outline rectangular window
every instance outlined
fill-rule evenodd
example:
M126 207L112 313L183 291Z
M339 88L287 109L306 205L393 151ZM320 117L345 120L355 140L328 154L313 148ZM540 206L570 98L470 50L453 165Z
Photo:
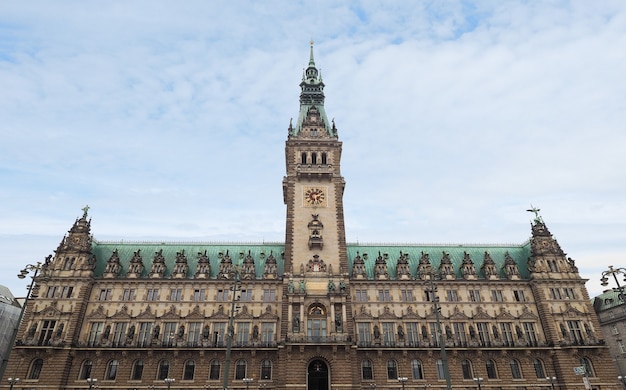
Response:
M162 340L163 345L172 346L174 343L177 327L177 323L175 322L166 322L162 325L164 325L163 338L163 342Z
M223 289L225 290L220 289L219 291L218 289L217 300L218 301L228 301L229 299L229 290Z
M149 345L151 336L152 324L153 323L146 322L142 322L141 324L140 322L140 327L138 337L138 345L142 346L146 346Z
M276 291L273 289L264 289L263 292L263 301L266 302L275 302L276 300Z
M148 289L147 292L146 300L149 301L157 301L158 299L158 289Z
M206 290L204 289L195 289L193 295L193 301L204 301L206 297Z
M626 353L626 347L623 341L622 340L618 340L618 344L620 351L622 354Z
M379 300L380 301L391 301L390 297L390 293L389 290L385 289L383 290L378 290Z
M356 290L355 293L355 300L359 302L367 302L367 291L365 290Z
M265 322L261 324L261 342L265 345L273 345L274 341L274 323L269 322Z
M55 320L44 320L41 329L39 340L39 345L48 345L49 341L52 337L56 322Z
M562 299L560 289L556 288L550 288L550 292L552 299L558 300Z
M62 297L65 298L71 298L73 291L73 286L66 286L62 288Z
M97 343L99 343L101 335L104 327L104 323L102 322L95 322L91 324L91 327L88 338L88 343L89 345L93 345Z
M480 322L476 324L477 326L478 333L479 339L482 344L487 344L490 342L489 331L488 323Z
M434 291L430 290L426 290L424 291L425 295L424 294L425 301L431 302L434 301L435 296Z
M193 322L188 324L187 337L188 345L191 346L198 346L200 338L201 332L202 323L198 322Z
M438 335L436 323L428 323L431 337L431 342L435 344L433 345L439 346L439 340L437 336Z
M182 288L174 288L176 289L171 289L170 296L170 301L182 301Z
M214 331L214 340L212 341L218 345L223 345L225 340L226 328L226 323L224 322L216 322L213 327Z
M209 377L210 380L219 380L220 376L220 372L221 366L218 360L213 360L211 363Z
M242 302L248 302L252 301L252 290L248 289L246 290L241 290L240 293L240 299L238 299Z
M572 288L564 288L563 291L563 295L564 295L566 299L576 299L576 297Z
M524 322L523 325L527 341L532 344L535 345L537 342L536 334L534 324L530 322Z
M415 322L410 322L405 324L406 326L406 333L407 341L409 344L409 346L415 346L419 345L419 324Z
M125 340L127 325L129 324L125 322L121 322L119 323L115 323L114 330L113 340L114 346L116 346L123 345Z
M465 344L467 340L465 323L458 322L454 322L453 325L456 343L461 346Z
M362 345L367 346L371 344L370 323L368 322L359 322L357 323L358 331L358 336L359 344Z
M49 286L46 294L46 298L55 298L56 296L58 287L56 286Z
M583 339L582 337L582 333L580 327L580 321L567 321L568 329L569 330L572 341L576 343L582 343Z
M514 290L513 293L514 293L514 297L517 302L526 302L526 298L523 290Z
M469 290L469 300L472 302L481 302L480 290Z
M616 335L619 334L619 331L617 326L615 325L613 325L612 328L612 334Z
M237 343L240 345L247 345L249 341L250 323L246 322L239 322L241 323L237 323Z
M459 301L458 294L456 290L446 290L447 300L450 302L457 302Z
M506 345L513 345L514 342L512 332L512 324L507 322L503 322L505 323L500 323L500 328L503 340Z
M382 325L382 329L383 341L385 346L393 346L395 343L395 323L391 322L383 322Z
M441 359L437 359L436 364L437 369L438 379L442 380L447 378L446 377L443 362Z
M134 300L135 292L135 290L133 289L124 289L123 291L122 300L125 301L129 301Z
M401 300L407 302L411 302L413 301L413 297L412 290L401 290Z
M491 290L492 296L492 301L497 302L502 302L504 301L503 297L502 290Z
M103 301L107 301L111 299L111 289L101 289L99 295L98 300Z

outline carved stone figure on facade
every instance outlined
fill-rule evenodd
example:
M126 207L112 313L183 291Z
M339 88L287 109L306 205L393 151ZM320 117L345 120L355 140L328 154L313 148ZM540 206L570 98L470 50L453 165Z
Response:
M334 283L333 280L329 280L328 285L328 291L331 292L335 292L335 290L336 288Z
M301 293L305 293L306 291L306 284L305 280L300 280L299 283L299 292Z
M60 338L62 336L64 328L64 324L62 322L57 329L55 336L56 338Z
M35 335L37 329L37 325L35 324L34 324L29 328L28 332L28 336L29 338L33 338Z
M342 332L342 321L341 316L338 312L335 316L335 327L337 332Z
M516 330L516 334L518 338L519 339L523 338L523 333L521 327L518 325L517 324L515 328Z
M181 325L178 330L178 338L181 339L183 338L185 330L185 327Z
M428 331L426 327L427 326L422 325L421 327L421 331L423 340L427 341L428 339Z
M377 325L375 325L373 329L374 337L374 339L380 339L380 331Z
M568 336L568 334L564 325L561 323L560 325L559 323L560 330L563 338L567 338Z
M153 339L158 339L160 334L160 325L156 325L153 331Z
M108 340L110 335L111 330L111 326L109 325L107 325L103 334L103 338L104 340Z
M404 340L405 335L403 327L400 324L397 329L398 339L400 340Z
M497 326L495 325L493 325L492 328L492 332L495 339L499 339L499 331Z
M295 332L299 332L300 330L300 319L298 315L295 315L292 322L292 331Z
M293 280L290 279L288 283L288 292L290 293L294 293L295 288L294 285Z
M473 326L471 325L470 324L469 329L470 338L475 339L476 337L476 332Z
M346 290L346 285L344 281L342 279L339 283L339 289L341 293L344 293Z
M252 339L257 342L259 334L259 329L258 325L254 325L252 335Z
M449 325L446 325L445 330L446 337L447 339L451 339L453 338L452 331Z
M208 325L205 325L203 329L202 336L204 340L208 340L208 339L210 335L210 330Z
M135 332L135 325L132 325L129 329L128 333L127 334L127 338L131 340L134 338Z

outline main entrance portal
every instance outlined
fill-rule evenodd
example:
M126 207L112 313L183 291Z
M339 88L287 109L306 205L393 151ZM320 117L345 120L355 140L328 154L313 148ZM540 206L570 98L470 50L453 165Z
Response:
M324 361L320 360L314 360L309 364L308 369L308 379L307 390L329 390L329 379L328 366Z

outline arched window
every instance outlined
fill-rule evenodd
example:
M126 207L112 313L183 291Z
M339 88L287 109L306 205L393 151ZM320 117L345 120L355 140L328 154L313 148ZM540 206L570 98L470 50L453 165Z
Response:
M367 359L363 360L361 365L362 367L362 379L365 380L372 380L373 378L373 366L371 360Z
M183 380L192 380L194 379L195 367L195 361L193 360L187 360L184 365Z
M170 365L168 360L163 360L159 362L158 373L158 378L159 380L163 380L169 377L169 369Z
M105 376L105 380L115 380L116 378L117 373L119 364L118 360L112 360L108 362L106 371Z
M301 164L304 165L307 163L307 156L305 152L304 151L301 155Z
M445 373L444 370L443 363L442 359L437 359L436 364L437 369L438 379L443 380L441 379L446 379Z
M511 374L513 379L520 379L522 378L522 374L520 365L519 361L515 360L516 359L511 359L510 362Z
M312 158L312 164L315 165L317 164L317 153L313 152L311 156Z
M91 377L91 374L93 363L91 360L85 360L82 364L78 380L79 379L85 380Z
M38 358L38 359L33 360L30 366L27 378L35 380L39 379L43 366L43 359Z
M322 160L322 164L325 165L327 165L327 155L324 151L321 156Z
M463 375L463 379L473 379L473 371L471 361L467 359L466 359L461 362L462 373Z
M388 360L387 365L387 371L388 379L398 379L397 362L394 360Z
M418 359L414 359L413 361L412 359L411 366L413 379L424 379L423 374L422 362Z
M259 377L263 380L268 380L272 379L272 364L270 360L266 359L261 362L261 377Z
M581 357L580 360L580 365L584 367L587 376L591 377L595 377L595 373L592 365L591 360L586 357Z
M209 379L212 380L219 380L220 378L220 373L221 365L219 361L217 360L212 360L210 364Z
M534 359L533 364L534 369L535 371L536 377L541 379L546 378L545 370L543 362L539 359Z
M495 361L489 359L486 363L486 367L487 377L490 379L496 379L498 378L497 373L497 367Z
M245 360L241 359L236 362L235 367L235 379L240 380L241 380L246 377L247 367L247 363Z
M143 372L144 364L143 360L139 359L134 362L133 365L131 376L131 380L141 380Z

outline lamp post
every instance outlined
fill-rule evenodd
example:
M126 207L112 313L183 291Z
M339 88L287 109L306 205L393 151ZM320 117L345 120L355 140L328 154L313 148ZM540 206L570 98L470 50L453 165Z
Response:
M439 298L436 296L437 288L434 283L434 279L436 275L432 272L432 267L429 267L428 272L429 279L426 282L428 294L429 293L432 300L435 314L437 331L436 340L439 344L441 353L441 357L443 373L445 377L447 390L452 390L452 386L450 376L446 351L445 344L441 327L440 316Z
M613 290L619 292L618 297L623 302L625 298L623 286L620 285L617 275L621 275L625 276L624 281L626 281L626 268L614 268L611 264L607 271L602 272L601 285L606 287L608 284L609 275L613 277L617 285L617 289L613 288Z
M483 379L482 377L476 377L474 378L473 379L476 384L477 384L478 388L478 390L480 390L482 389L482 385Z
M10 390L12 390L14 385L18 383L19 383L20 379L18 378L8 378L8 382L10 386Z
M230 273L224 276L231 276L232 274L233 280L232 295L230 315L226 337L227 337L227 345L224 370L223 390L228 390L230 364L231 362L231 354L232 346L234 335L234 320L236 307L236 303L239 298L237 294L239 290L239 277L240 279L239 271L237 267L233 267Z
M546 380L550 382L551 388L553 390L555 389L555 384L557 380L558 379L554 376L550 377L546 377Z
M167 389L170 390L171 386L172 383L176 381L175 380L174 378L165 378L164 381L167 385Z
M397 380L401 383L402 387L402 390L405 390L405 382L409 379L406 377L398 377Z
M97 386L97 379L95 378L87 378L86 381L88 384L90 390Z
M626 377L621 375L620 376L619 374L618 379L622 384L625 388L626 390Z
M243 378L242 380L246 385L246 390L249 390L250 383L253 381L253 378L251 378L245 377L247 378Z
M30 298L33 293L33 289L35 285L36 278L42 267L42 263L38 262L34 265L29 263L24 269L23 268L17 276L18 278L23 279L32 271L34 272L31 277L32 279L27 291L27 293L17 321L12 332L11 339L8 345L9 350L8 350L5 358L4 358L0 367L0 380L3 378L8 362L11 353L16 340L19 327L21 323L28 303ZM35 295L32 297L36 297L36 293Z

